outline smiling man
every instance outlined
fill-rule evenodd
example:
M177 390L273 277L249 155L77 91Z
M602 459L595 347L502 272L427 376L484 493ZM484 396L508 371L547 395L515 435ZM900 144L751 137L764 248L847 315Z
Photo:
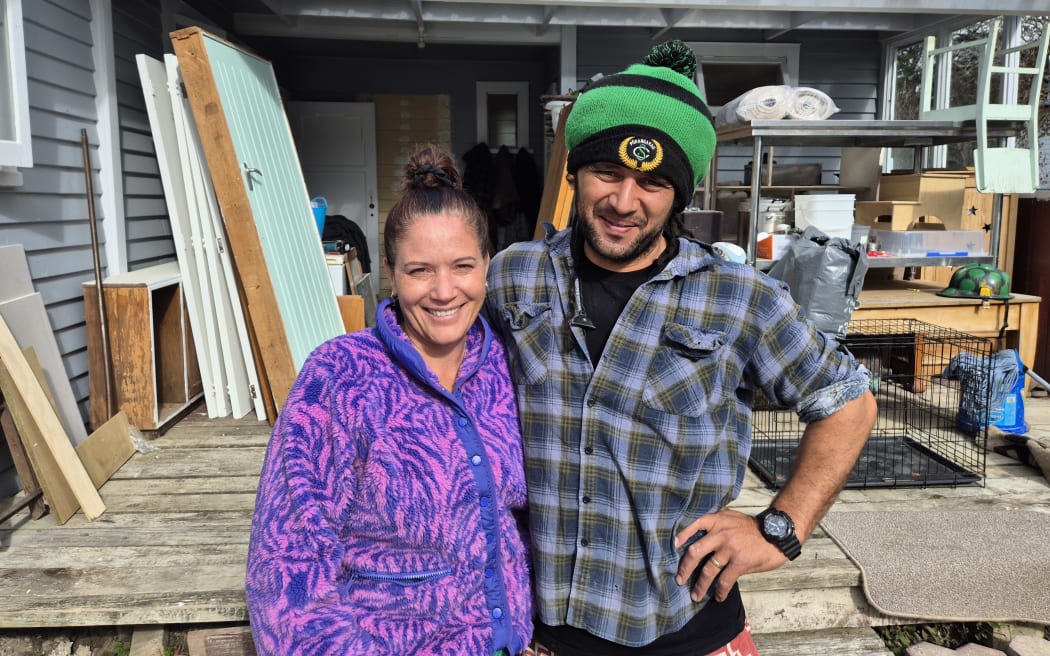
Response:
M512 245L491 259L486 312L508 344L524 438L536 604L535 641L525 653L539 656L756 654L736 582L741 575L774 569L795 558L841 488L873 425L876 405L868 389L869 373L806 320L783 286L748 266L723 261L710 246L681 236L680 215L707 169L716 143L711 116L694 83L695 59L683 43L659 45L643 62L586 88L572 108L565 126L568 179L575 188L576 225L540 240ZM726 508L741 490L751 446L751 406L757 393L796 410L807 424L793 475L767 509L755 517Z

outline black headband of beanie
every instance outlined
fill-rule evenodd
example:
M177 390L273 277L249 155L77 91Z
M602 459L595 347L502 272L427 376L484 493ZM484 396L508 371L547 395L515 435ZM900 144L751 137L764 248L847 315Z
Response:
M691 168L688 158L677 142L664 132L650 126L625 124L611 127L589 136L573 148L567 155L566 170L572 174L576 174L580 167L595 162L609 162L624 165L618 153L626 135L655 139L665 151L662 162L652 173L665 179L672 185L675 192L674 213L680 212L693 199L694 183L694 173Z
M698 111L714 125L714 118L708 106L695 94L671 82L649 75L643 75L622 73L604 77L587 86L584 92L606 86L630 86L640 88L667 96L684 103Z

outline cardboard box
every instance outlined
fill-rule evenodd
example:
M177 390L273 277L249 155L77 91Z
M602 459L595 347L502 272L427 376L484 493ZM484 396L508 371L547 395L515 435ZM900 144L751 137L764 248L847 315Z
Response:
M770 234L756 243L756 256L761 259L777 260L783 256L793 241L797 239L799 235L793 234L778 234Z
M854 222L858 224L882 229L907 230L917 219L922 210L918 201L858 201L856 204Z

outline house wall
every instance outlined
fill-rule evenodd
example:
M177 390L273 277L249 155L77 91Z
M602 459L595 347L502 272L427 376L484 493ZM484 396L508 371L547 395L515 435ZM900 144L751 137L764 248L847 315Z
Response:
M156 59L163 59L164 51L171 52L170 44L165 50L166 33L162 27L161 12L155 0L113 0L113 48L118 114L119 151L122 173L124 225L127 253L127 270L133 270L173 260L175 250L140 80L135 60L136 54L145 54Z
M89 141L96 144L96 89L93 80L91 14L88 0L33 0L22 3L34 167L22 169L23 185L0 189L0 245L23 244L36 291L41 294L77 399L84 401L87 393L87 363L81 283L93 277L93 261L80 139L82 127L88 130ZM0 493L10 493L14 482L12 469L0 473ZM0 466L10 463L5 443L0 443Z

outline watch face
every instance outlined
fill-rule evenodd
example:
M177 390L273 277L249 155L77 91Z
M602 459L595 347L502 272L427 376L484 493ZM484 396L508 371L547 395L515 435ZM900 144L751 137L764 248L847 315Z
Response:
M777 513L770 513L764 517L763 524L764 532L769 536L775 539L779 539L785 537L789 531L788 523L785 517Z

